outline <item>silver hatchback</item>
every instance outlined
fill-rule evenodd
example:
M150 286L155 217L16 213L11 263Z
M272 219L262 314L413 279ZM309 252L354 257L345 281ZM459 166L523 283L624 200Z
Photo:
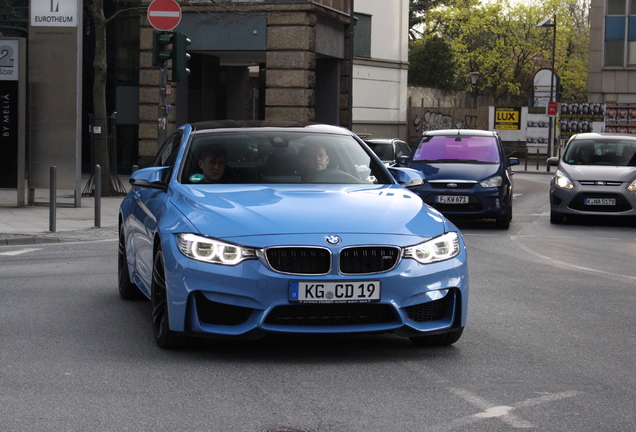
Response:
M562 223L567 216L583 215L602 216L636 216L636 135L607 133L583 133L572 136L566 145L561 158L552 157L547 160L549 165L558 167L550 186L550 223Z

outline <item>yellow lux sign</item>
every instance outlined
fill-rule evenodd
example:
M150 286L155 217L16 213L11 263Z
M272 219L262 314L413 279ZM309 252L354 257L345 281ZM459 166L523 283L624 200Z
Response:
M518 108L495 108L495 129L520 129L520 124L521 110Z

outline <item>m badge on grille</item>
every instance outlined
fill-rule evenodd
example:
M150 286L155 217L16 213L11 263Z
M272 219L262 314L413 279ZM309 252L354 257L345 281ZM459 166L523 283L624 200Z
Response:
M341 241L341 240L338 236L334 235L330 235L325 237L326 242L331 245L336 245L340 243Z

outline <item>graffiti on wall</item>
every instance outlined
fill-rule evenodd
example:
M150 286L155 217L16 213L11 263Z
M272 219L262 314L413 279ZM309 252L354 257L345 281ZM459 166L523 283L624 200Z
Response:
M420 133L433 130L450 129L472 129L476 128L477 120L477 115L464 115L463 118L456 118L454 116L447 113L432 111L426 111L422 116L416 115L413 120L413 126L416 132Z

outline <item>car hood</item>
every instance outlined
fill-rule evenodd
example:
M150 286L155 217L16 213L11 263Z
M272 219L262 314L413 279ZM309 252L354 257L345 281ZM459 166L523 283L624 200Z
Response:
M439 180L460 180L481 181L498 174L500 168L500 164L459 163L429 163L413 162L409 167L423 172L428 182Z
M433 237L444 233L447 229L447 222L440 213L425 205L417 195L397 185L366 185L362 186L322 185L278 185L274 187L266 185L182 185L171 188L171 201L188 219L201 234L222 238L284 234L342 233L412 235Z
M568 176L571 180L582 181L588 180L607 181L619 181L626 182L634 180L636 176L636 167L628 166L600 166L578 165L560 164L559 169Z

